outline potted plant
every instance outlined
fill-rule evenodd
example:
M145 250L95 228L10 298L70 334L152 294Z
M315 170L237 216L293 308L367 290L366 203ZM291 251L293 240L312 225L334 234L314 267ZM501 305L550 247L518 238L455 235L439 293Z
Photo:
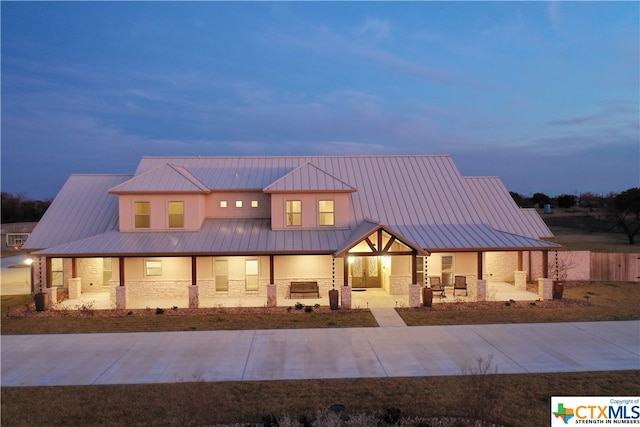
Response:
M330 310L338 310L338 292L335 288L330 290L329 291Z
M433 290L427 286L426 285L423 289L423 303L425 307L430 307L432 306L433 296Z
M41 285L38 286L39 291L38 292L34 294L34 299L36 311L46 311L47 301L48 294L44 293Z
M563 291L569 270L575 266L575 262L571 259L559 259L557 250L556 252L555 257L555 263L551 265L550 272L550 277L554 277L553 282L553 286L552 295L553 299L563 299Z

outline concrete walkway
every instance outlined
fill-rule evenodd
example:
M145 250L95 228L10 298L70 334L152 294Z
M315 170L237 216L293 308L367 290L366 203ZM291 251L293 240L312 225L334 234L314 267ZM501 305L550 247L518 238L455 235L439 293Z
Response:
M20 386L115 384L213 381L287 380L296 379L459 375L465 366L474 366L477 359L493 356L493 364L500 373L530 373L621 370L640 369L640 321L616 322L482 325L329 329L185 332L1 336L1 383L3 387Z

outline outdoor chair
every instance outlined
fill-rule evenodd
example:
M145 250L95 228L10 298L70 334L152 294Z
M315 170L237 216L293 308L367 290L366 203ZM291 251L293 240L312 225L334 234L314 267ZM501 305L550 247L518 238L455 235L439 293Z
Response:
M454 288L453 293L455 297L455 293L457 289L459 291L464 289L465 295L468 295L467 288L466 276L455 276Z
M446 297L445 292L445 288L441 281L441 278L438 276L429 276L430 287L434 293L439 292L441 292L440 293L442 297Z

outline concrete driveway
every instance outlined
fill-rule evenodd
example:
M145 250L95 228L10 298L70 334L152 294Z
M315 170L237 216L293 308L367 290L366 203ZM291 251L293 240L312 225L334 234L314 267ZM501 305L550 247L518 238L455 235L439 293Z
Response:
M140 333L1 336L1 382L3 387L22 386L157 383L200 381L231 381L459 375L466 366L474 366L478 358L487 359L491 354L498 373L529 373L595 371L640 369L640 321L571 323L442 326L413 327L397 326L370 328Z
M30 294L30 267L25 264L26 255L19 255L3 258L0 261L0 295L19 295Z

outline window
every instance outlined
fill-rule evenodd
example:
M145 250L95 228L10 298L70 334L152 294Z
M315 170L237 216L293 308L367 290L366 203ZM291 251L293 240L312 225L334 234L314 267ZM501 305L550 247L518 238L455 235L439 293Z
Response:
M135 218L134 220L135 224L135 228L150 228L150 202L134 202L134 212Z
M241 200L236 200L235 203L235 207L238 208L242 208L243 206L243 201Z
M251 207L254 208L258 208L259 206L258 200L252 200L251 203Z
M319 200L319 226L331 226L335 225L334 220L334 200Z
M162 261L158 260L146 260L145 262L146 276L161 276L162 274Z
M258 260L254 259L252 260L246 260L245 270L246 276L245 275L246 291L258 291Z
M169 202L168 206L169 214L169 228L175 228L184 227L184 202Z
M113 271L112 270L112 258L103 258L103 286L109 286L112 276Z
M215 265L215 291L228 291L228 260L216 260Z
M51 275L52 273L51 285L57 287L62 287L64 284L64 279L63 258L51 258Z
M287 200L286 203L286 226L301 226L302 223L301 218L301 200Z
M226 200L220 200L219 204L220 208L227 208L228 205Z

